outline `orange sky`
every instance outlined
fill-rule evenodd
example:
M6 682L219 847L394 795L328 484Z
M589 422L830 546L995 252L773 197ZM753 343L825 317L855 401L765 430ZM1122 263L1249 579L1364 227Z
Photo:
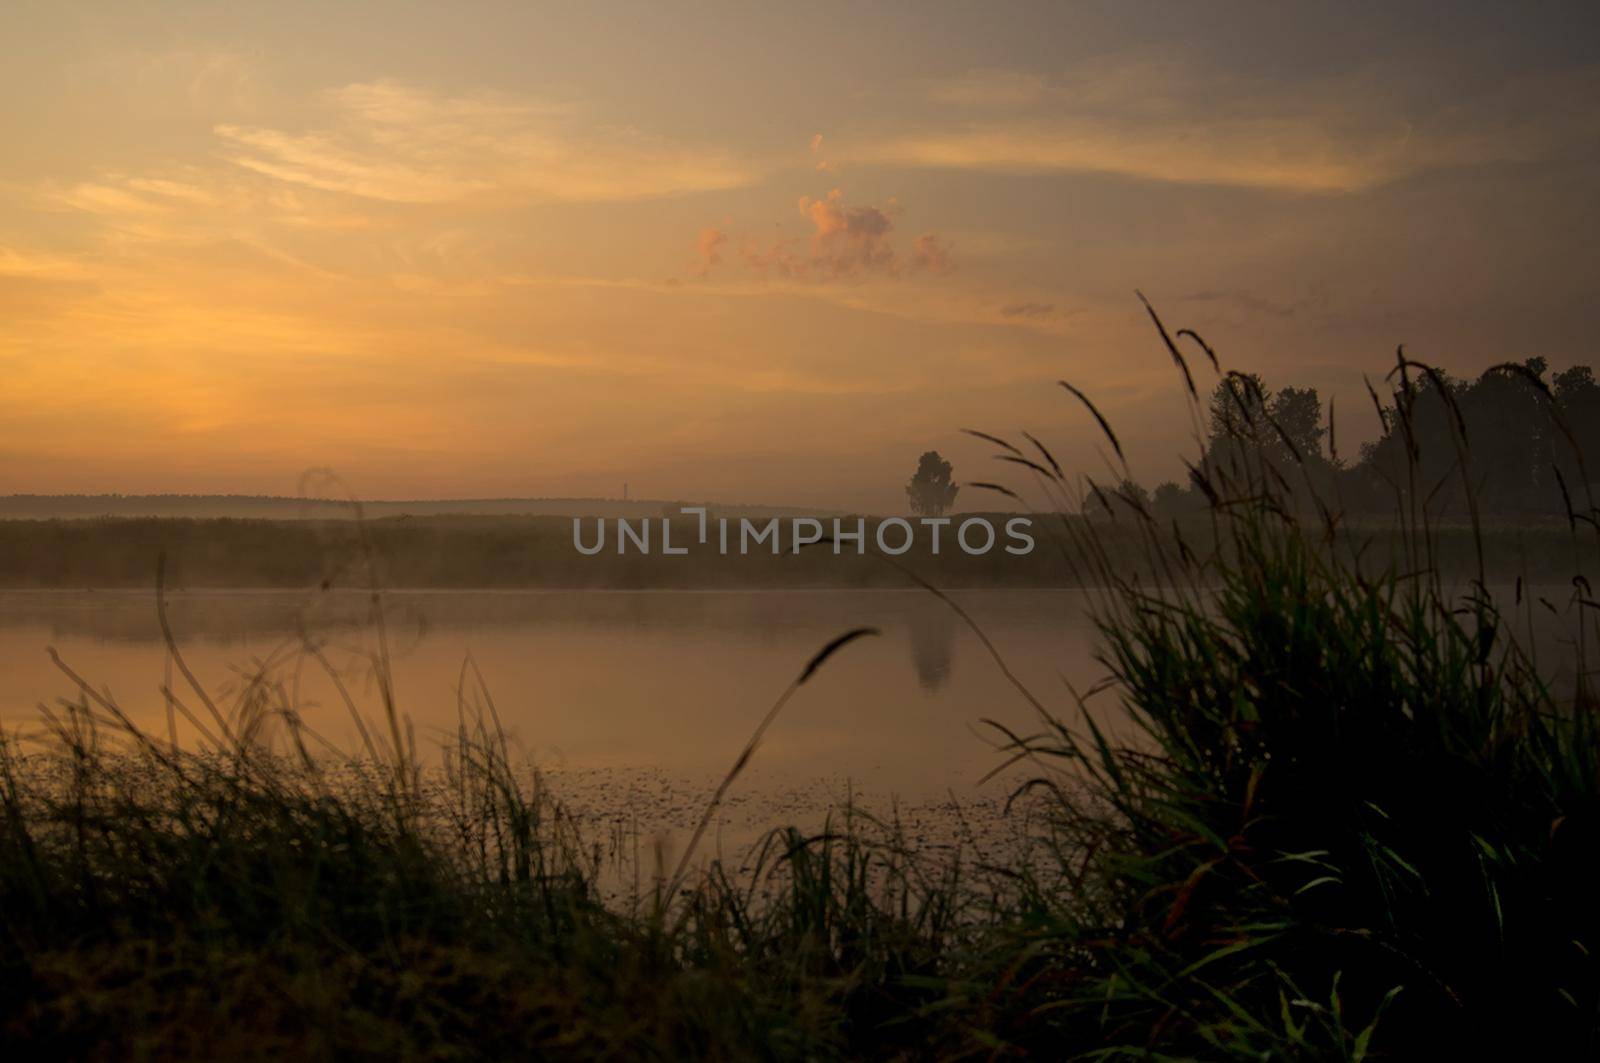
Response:
M1338 396L1342 438L1371 434L1361 377L1385 372L1396 344L1461 373L1539 353L1557 366L1592 361L1600 96L1592 7L1546 8L1538 24L1506 24L1506 8L1461 6L1448 27L1419 7L1354 19L1345 6L1208 5L868 6L401 4L19 3L0 10L0 144L0 492L292 492L304 468L333 465L367 497L615 495L704 498L889 509L924 448L943 449L962 480L996 475L959 427L1033 431L1090 472L1100 467L1091 426L1052 381L1066 376L1102 402L1148 481L1176 474L1187 426L1172 370L1131 292L1142 287L1174 326L1199 327L1232 365Z

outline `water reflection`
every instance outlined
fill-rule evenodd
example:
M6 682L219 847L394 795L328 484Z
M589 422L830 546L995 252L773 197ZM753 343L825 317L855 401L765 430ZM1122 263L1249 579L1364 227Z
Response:
M877 626L886 636L847 647L804 687L770 733L747 780L751 788L849 784L908 795L941 795L970 786L1003 759L981 736L983 718L1031 732L1035 713L1003 678L971 630L938 599L919 591L565 592L407 592L388 595L389 642L400 710L413 722L423 755L455 733L462 662L469 651L481 669L506 728L522 750L545 769L614 772L615 780L643 779L649 771L702 778L720 776L777 694L821 645L851 626ZM369 719L379 712L369 658L375 645L363 594L191 593L173 596L170 612L186 661L221 705L245 688L255 661L272 662L273 677L309 724L343 749L356 749L361 739L333 682L295 650L302 625L320 640ZM141 728L165 736L169 725L161 685L168 665L151 593L0 592L0 725L10 729L39 720L38 705L78 693L45 655L50 645L98 690L106 687ZM963 591L954 595L1004 656L1008 666L1045 706L1070 721L1077 713L1063 679L1082 691L1103 677L1082 595L1068 591ZM1119 708L1111 696L1096 704L1101 724L1115 727Z
M911 659L922 689L929 692L936 691L945 685L950 678L953 663L955 634L955 618L948 609L934 609L913 611L907 619Z
M975 721L988 716L1023 723L1031 713L980 652L972 633L936 597L917 591L804 591L798 592L405 592L388 595L388 630L400 708L415 724L419 745L430 746L454 734L461 663L470 651L486 677L505 725L524 750L545 766L716 773L724 770L768 705L823 643L852 626L878 626L886 636L847 648L807 685L763 744L758 774L935 794L970 783L995 765L995 751L974 735ZM274 675L311 725L346 749L361 741L336 689L315 663L294 659L301 626L317 635L367 713L378 712L369 656L375 645L363 594L189 593L172 596L169 613L187 662L221 704L246 686L254 661L274 661ZM169 722L160 689L167 661L150 593L0 593L0 725L37 719L37 705L75 692L43 652L50 645L97 687L107 686L139 725L165 735ZM1091 665L1080 597L1072 592L963 592L959 597L1020 673L1048 696L1060 670L1087 685Z

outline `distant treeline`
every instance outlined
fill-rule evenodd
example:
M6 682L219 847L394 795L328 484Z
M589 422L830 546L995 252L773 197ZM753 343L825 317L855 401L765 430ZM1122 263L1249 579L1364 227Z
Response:
M0 497L0 519L80 519L106 517L238 518L288 520L349 518L352 514L352 503L340 499L226 494L65 494L61 495L15 494ZM801 514L796 507L727 504L639 499L579 498L472 498L433 500L376 500L362 502L362 512L369 517L471 515L651 517L677 512L681 506L698 505L728 514L762 516Z
M168 584L175 587L358 587L375 577L382 586L418 588L571 588L912 586L905 575L878 556L857 554L849 544L836 556L828 544L812 545L795 554L784 530L781 553L759 545L743 556L697 545L698 518L684 515L672 520L672 542L690 547L687 557L661 553L661 515L648 518L655 550L619 552L615 524L607 518L607 546L596 556L581 555L573 543L573 518L538 516L393 517L367 520L123 519L0 522L0 587L153 587L158 556L166 554ZM957 550L948 533L937 556L924 536L898 562L956 585L1072 585L1063 558L1042 538L1031 556L1018 557L999 549L978 557ZM594 542L596 517L584 518L585 539ZM878 521L865 520L870 536Z
M1339 449L1332 412L1325 409L1315 388L1289 386L1273 392L1257 374L1231 374L1217 385L1204 412L1205 453L1184 484L1169 481L1149 490L1131 482L1120 485L1123 493L1164 518L1205 509L1205 471L1253 461L1267 465L1289 493L1311 506L1314 497L1347 517L1391 517L1409 507L1426 505L1434 520L1467 520L1471 498L1481 516L1593 518L1591 493L1600 494L1600 388L1589 366L1577 365L1551 376L1544 358L1494 367L1470 381L1407 364L1392 376L1387 398L1371 393L1381 429L1378 439L1362 444L1354 459Z
M368 584L368 556L378 583L390 588L707 588L916 587L906 570L941 587L1076 587L1098 582L1104 575L1085 575L1062 546L1065 524L1084 517L1052 514L1035 517L1036 549L1022 557L996 550L975 557L952 548L948 538L937 556L924 536L892 563L871 552L859 556L849 544L839 556L825 543L775 555L764 549L726 555L693 544L698 523L691 517L673 521L673 542L691 544L688 556L615 552L614 533L605 552L585 557L574 548L570 517L428 517L341 521L204 519L131 519L0 521L0 588L152 588L159 556L167 555L167 584L174 588L357 588ZM1564 582L1588 566L1564 520L1492 523L1483 535L1489 579ZM1105 537L1110 567L1124 576L1160 581L1141 536L1151 528L1123 514L1131 534ZM1349 541L1370 545L1365 556L1376 571L1392 564L1404 569L1399 533L1390 523L1353 523L1339 533ZM1458 525L1438 530L1435 554L1442 569L1462 574L1474 572L1476 552L1470 528ZM1211 549L1212 524L1207 513L1181 517L1156 531L1172 550L1180 532L1189 551L1202 554ZM992 514L996 527L1015 514ZM866 519L870 544L877 521Z

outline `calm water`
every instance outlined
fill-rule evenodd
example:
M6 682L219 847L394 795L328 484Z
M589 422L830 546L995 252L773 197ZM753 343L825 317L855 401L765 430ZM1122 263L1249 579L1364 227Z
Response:
M390 593L385 614L400 708L414 723L419 745L434 748L456 725L458 679L469 652L484 676L504 725L524 752L554 777L575 777L592 789L673 788L672 780L709 780L726 768L767 708L821 644L850 627L871 624L884 634L846 647L797 695L771 730L745 786L779 805L818 786L922 800L950 792L965 796L999 759L984 717L1029 731L1032 710L1004 680L976 637L948 607L924 592L793 591L787 592L488 592ZM232 704L244 679L264 664L310 725L343 748L357 748L357 732L334 688L315 663L293 652L300 627L328 643L328 655L370 719L379 713L369 655L377 643L360 596L214 592L173 595L169 613L185 659L220 705ZM167 663L151 593L37 592L0 594L0 718L9 729L38 719L36 704L75 694L45 652L52 645L80 675L109 692L142 727L166 735L169 724L160 690ZM1067 712L1071 703L1062 680L1086 687L1103 672L1091 659L1092 633L1080 594L1054 591L980 591L957 595L1037 696Z
M622 896L685 841L713 789L770 705L823 643L854 626L875 625L883 635L846 646L792 700L722 808L704 849L725 857L747 858L767 829L790 823L812 830L847 798L881 816L892 809L910 843L936 850L960 846L1003 862L1008 847L1028 844L1027 808L999 815L1026 765L981 784L982 777L1004 760L982 719L994 719L1022 734L1034 731L1034 714L965 624L938 600L919 590L783 592L505 592L391 593L384 612L400 709L413 723L421 752L436 751L456 728L461 668L469 653L484 677L506 730L593 839L612 841L605 888ZM302 629L318 642L368 720L380 719L371 659L377 640L363 596L241 592L177 594L168 610L184 658L225 712L251 675L261 671L316 731L347 751L359 749L359 734L332 681L299 647ZM13 731L37 725L40 704L76 694L46 654L48 646L151 733L167 735L169 721L160 689L168 664L151 593L0 593L0 724ZM976 618L1015 672L1046 705L1071 720L1076 713L1066 683L1084 690L1102 676L1083 595L1065 591L974 591L954 596ZM1553 629L1543 632L1544 662L1570 685L1571 653ZM1098 721L1115 735L1126 723L1112 700L1096 705ZM199 704L175 672L171 684L199 712ZM197 736L179 720L177 740L191 744Z

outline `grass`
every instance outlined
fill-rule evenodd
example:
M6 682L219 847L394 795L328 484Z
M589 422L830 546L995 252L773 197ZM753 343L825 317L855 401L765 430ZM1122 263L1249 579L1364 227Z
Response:
M1077 693L1082 712L1057 716L1018 684L1029 726L1001 726L1011 757L1033 766L1018 798L1044 810L1048 830L1006 867L917 858L887 824L848 809L817 835L775 830L744 872L688 859L622 906L599 901L600 851L506 746L482 679L464 668L457 735L438 771L423 770L381 674L379 714L354 754L322 748L284 689L262 682L232 707L215 706L196 683L169 692L173 708L212 736L203 751L182 751L133 727L110 697L81 680L79 698L49 711L50 740L0 739L0 1021L6 1040L35 1054L108 1057L743 1058L1592 1058L1600 1046L1600 870L1600 754L1586 665L1596 606L1580 583L1565 671L1538 657L1526 635L1535 599L1491 596L1471 539L1459 582L1434 563L1442 534L1421 504L1405 499L1377 552L1340 526L1332 506L1310 517L1282 502L1286 471L1243 449L1195 471L1212 501L1202 536L1161 524L1132 497L1111 497L1118 526L1062 521L1049 547L1075 571L1091 573L1106 681ZM1041 445L1036 485L1054 505L1073 487ZM788 694L772 706L718 794L733 786ZM839 638L797 671L797 686L856 636ZM285 737L271 748L256 739L264 720L281 720ZM985 642L1006 678L1004 649Z

